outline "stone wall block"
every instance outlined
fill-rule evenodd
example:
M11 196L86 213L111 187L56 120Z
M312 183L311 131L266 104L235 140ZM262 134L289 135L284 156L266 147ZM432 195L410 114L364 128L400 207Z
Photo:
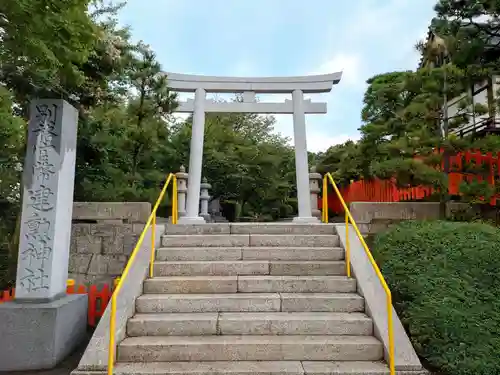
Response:
M130 256L132 252L135 247L140 236L141 235L132 234L128 234L124 236L123 243L123 254L127 256Z
M83 274L87 273L92 258L92 254L72 254L69 259L69 263L68 272L71 273L76 273Z
M118 235L111 237L102 237L102 254L110 255L123 255L124 253L124 235L122 235L118 234Z
M73 207L73 220L121 220L122 222L137 223L146 222L151 212L151 204L147 202L74 202Z
M74 252L72 249L72 253L77 254L100 254L102 251L102 237L85 236L81 236L74 239L75 245Z
M122 255L103 255L93 254L88 271L88 275L101 275L116 276L120 275L127 261L127 257Z
M82 223L73 223L72 226L72 237L77 237L87 235L91 235L91 228L90 224Z

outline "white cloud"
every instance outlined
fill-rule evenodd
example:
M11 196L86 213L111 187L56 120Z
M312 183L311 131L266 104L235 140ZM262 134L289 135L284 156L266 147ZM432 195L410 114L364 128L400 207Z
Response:
M364 81L362 71L361 57L357 54L355 54L340 52L342 53L337 53L331 58L322 63L317 70L308 74L327 74L342 71L342 76L341 83L358 88L360 86L364 85Z
M307 147L309 152L321 152L325 151L331 146L343 143L349 140L357 141L360 137L359 133L351 134L341 133L343 134L329 135L317 127L313 120L311 122L307 115L306 120ZM293 119L292 115L276 115L276 121L275 132L289 138L289 144L293 146L294 142L293 135Z
M308 143L308 150L312 152L322 152L326 151L330 147L339 144L343 143L349 140L356 141L360 139L359 134L353 135L341 134L333 136L326 136L322 133L308 132L307 145Z

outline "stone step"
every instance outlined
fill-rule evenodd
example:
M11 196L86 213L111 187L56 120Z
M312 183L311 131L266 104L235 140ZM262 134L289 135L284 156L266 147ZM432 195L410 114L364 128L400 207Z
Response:
M374 361L381 360L383 355L382 344L372 336L348 336L343 336L152 336L128 337L118 345L117 361L137 362L200 361L291 361L295 360L310 361Z
M346 275L346 263L343 261L293 261L290 260L286 261L270 261L270 275L298 275L296 276L305 275Z
M152 362L148 363L140 362L119 362L115 365L114 374L119 375L304 375L304 371L300 361L261 361L257 362L247 361L240 361L236 362L232 361L214 361L212 362Z
M202 312L247 312L286 311L307 312L311 311L324 312L364 312L364 299L357 294L349 293L236 293L232 294L145 294L136 299L136 312L141 313L179 313Z
M351 293L356 292L356 280L352 278L348 278L344 276L240 276L238 279L238 292L251 293L255 292L260 293L280 292L287 293Z
M219 247L179 247L175 248L159 248L156 252L156 261L218 261L241 260L292 260L297 261L302 260L306 261L321 260L335 261L344 259L344 250L339 247L326 248L316 247Z
M340 244L338 235L326 235L320 234L310 235L284 234L280 235L276 234L252 234L250 237L250 246L261 247L336 247Z
M157 261L154 265L154 276L195 276L199 275L216 276L247 275L345 275L346 271L345 266L345 262L341 261L278 261L256 260L231 260L227 261Z
M281 223L232 223L230 229L232 234L249 234L253 235L258 234L296 234L303 235L326 234L333 235L331 234L336 234L336 230L333 224L323 224L321 223L315 224L295 223L283 222Z
M163 313L202 312L222 312L245 311L280 311L281 300L279 293L267 293L263 294L255 293L236 293L232 294L146 294L137 298L136 303L136 311L139 313L154 313L158 312Z
M306 361L260 361L256 362L252 361L216 361L212 362L153 362L149 363L131 362L118 362L115 366L115 374L118 375L307 375L389 375L389 370L386 364L382 362L366 361L328 361L330 362L316 361L312 362Z
M156 252L156 261L206 261L229 260L242 260L242 247L177 247L175 248L159 248Z
M166 235L190 235L213 234L230 234L230 224L226 222L221 222L217 223L190 224L167 224L165 232Z
M287 312L240 312L238 313L175 313L153 314L138 314L128 320L127 329L128 336L174 336L233 335L373 335L373 327L372 320L363 313Z
M237 260L230 260L228 261L183 261L155 262L154 267L154 276L175 276L190 275L194 276L199 275L217 276L244 275L256 275L260 274L265 275L269 274L269 261L249 260L245 261Z
M363 296L353 293L280 293L281 303L281 311L304 311L327 312L363 312L365 309Z
M213 335L217 335L217 329L218 313L168 313L164 314L137 314L128 320L127 325L127 335L132 337L139 336L190 336Z
M162 246L169 247L239 247L249 246L249 235L241 235L219 234L197 235L188 234L186 235L166 235L162 236Z
M332 234L325 235L321 234L307 235L297 234L211 234L189 235L166 235L162 236L162 246L169 247L244 247L248 246L265 247L339 247L339 236Z
M225 335L373 335L373 325L372 321L366 314L360 313L336 313L314 312L266 312L250 313L245 312L241 313L220 313L218 319L218 334Z
M189 235L212 234L301 234L305 235L320 234L337 234L333 224L324 224L320 223L316 224L294 223L287 222L275 223L232 223L222 222L220 223L190 224L167 224L166 231L166 235Z
M247 293L270 293L279 292L290 293L294 292L301 293L352 293L356 291L356 280L352 278L348 278L344 276L274 276L260 275L258 276L184 276L156 277L145 280L143 289L145 294L152 293L158 294L163 293L175 294L173 293L195 293L199 294L210 293L234 293L238 292Z
M174 276L170 277L155 277L144 281L143 289L145 293L195 293L199 294L210 293L236 293L238 290L238 283L237 276Z
M333 247L329 248L321 247L250 247L242 249L242 259L247 260L293 260L297 261L302 260L308 261L319 260L328 260L332 261L344 259L344 249L339 247Z
M322 361L303 361L302 363L304 370L304 374L311 375L389 375L390 373L388 366L384 363L380 361L330 361L326 362ZM421 375L428 372L409 372L409 374ZM399 373L397 374L405 374L403 372Z

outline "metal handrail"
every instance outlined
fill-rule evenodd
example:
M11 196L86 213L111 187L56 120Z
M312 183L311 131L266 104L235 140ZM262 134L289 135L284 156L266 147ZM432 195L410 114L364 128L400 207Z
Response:
M150 226L152 226L151 238L152 236L151 258L149 274L152 278L155 256L156 215L157 210L163 199L167 190L169 183L173 180L172 199L172 224L177 224L178 219L177 200L177 180L175 175L170 173L162 189L142 232L132 252L125 268L114 289L111 299L111 306L108 355L108 362L107 375L113 375L115 356L115 340L117 296L122 287L123 283L127 276L143 242L146 234Z
M358 237L371 264L383 288L386 295L386 302L388 322L389 359L389 363L390 375L395 375L394 350L394 335L392 313L392 294L382 274L367 245L340 192L330 173L326 173L323 179L322 215L322 220L324 223L328 223L328 182L329 180L345 212L346 238L345 251L346 249L346 264L348 277L350 277L350 252L349 229L349 222L351 223L357 236Z

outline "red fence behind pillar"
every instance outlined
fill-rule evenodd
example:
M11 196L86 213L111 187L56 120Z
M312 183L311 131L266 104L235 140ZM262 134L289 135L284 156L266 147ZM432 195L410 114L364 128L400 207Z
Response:
M395 180L384 180L375 179L371 180L361 180L350 183L348 186L338 187L346 203L355 202L393 202L423 200L436 192L433 187L425 186L420 186L404 188L398 187ZM451 195L460 195L460 185L462 182L485 181L491 185L495 185L500 178L500 152L494 155L491 153L484 154L479 151L467 151L450 157L450 167L448 177L448 193ZM334 212L343 212L340 202L335 194L328 194L328 207ZM490 201L490 205L496 205L497 199L500 199L500 194L495 194ZM319 199L318 208L321 209L321 199ZM444 168L443 164L440 168Z
M67 286L67 294L88 294L88 323L90 327L95 327L102 316L103 315L107 305L111 298L112 290L107 284L104 284L102 288L98 288L94 285L87 287L84 285ZM15 288L0 292L0 303L10 301L15 298Z

